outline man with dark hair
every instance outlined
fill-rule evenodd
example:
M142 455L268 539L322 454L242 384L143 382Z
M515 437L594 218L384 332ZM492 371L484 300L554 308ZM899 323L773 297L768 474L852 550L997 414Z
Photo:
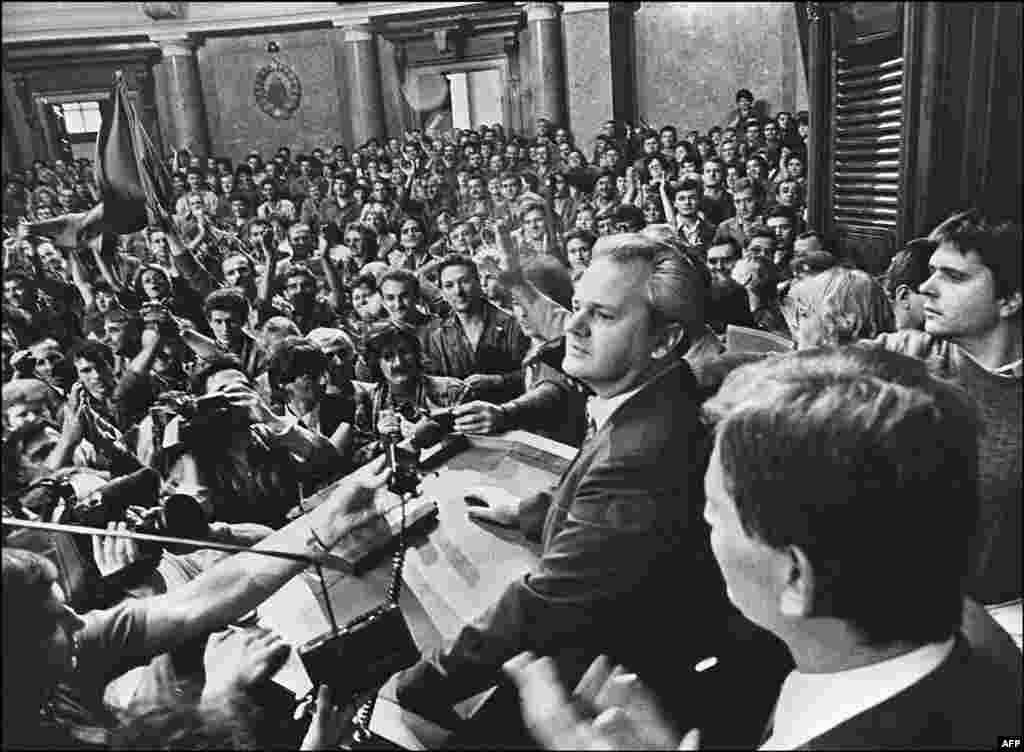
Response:
M795 667L781 682L760 749L957 749L990 747L993 729L1011 737L1020 734L1021 654L965 595L972 532L979 520L976 412L960 388L930 376L922 362L868 348L813 349L736 369L704 409L708 421L716 423L714 447L705 480L710 541L731 601L747 619L775 635L785 645ZM559 685L550 662L522 655L505 667L519 686L528 722L550 749L696 749L692 731L683 742L661 719L656 700L634 680L614 681L611 661L592 668L574 708ZM755 710L728 702L734 724ZM580 718L579 707L588 707L589 718ZM754 746L752 739L728 746Z
M643 229L647 223L643 212L640 208L630 204L619 204L612 212L612 220L614 233L636 233Z
M883 285L892 305L897 329L924 330L925 321L924 306L927 298L919 292L919 288L931 275L929 264L932 255L937 248L937 244L925 238L917 238L909 242L901 251L894 255L885 274Z
M663 201L669 222L677 231L680 245L691 256L704 264L707 249L712 241L716 229L700 213L700 208L702 193L702 185L699 179L692 177L686 177L677 186L670 204L668 187L663 193Z
M924 332L906 330L879 336L876 342L885 348L922 358L936 374L959 383L976 400L982 416L979 459L981 506L980 526L972 547L972 564L968 592L983 604L998 604L1016 599L1017 629L1019 633L1021 586L1021 449L1022 445L1021 234L1017 223L991 221L976 209L953 215L934 229L927 239L937 245L929 260L930 276L916 288L924 298Z
M699 208L705 219L716 227L727 219L735 215L735 208L732 195L724 188L725 172L725 166L721 159L712 158L705 161L702 168L703 190Z
M529 340L511 315L502 311L485 299L476 263L467 256L451 255L443 260L438 269L441 290L453 313L428 333L424 352L427 373L463 379L477 397L503 403L521 394L523 390L522 360L529 347Z
M722 241L712 243L707 252L707 267L711 276L711 285L706 307L706 321L716 334L723 334L728 324L750 327L754 325L746 291L732 277L733 268L743 255L739 244L732 237L727 237Z
M399 269L390 269L381 277L378 287L381 300L391 322L412 327L423 340L431 327L437 322L436 317L424 312L420 307L421 297L421 286L418 277L410 271Z
M765 226L772 231L776 239L775 257L773 261L780 273L788 276L789 263L794 255L794 244L796 236L797 220L796 214L790 207L782 206L775 206L765 215Z
M249 317L249 305L242 293L232 287L213 291L209 294L204 302L204 313L216 346L222 353L237 356L242 363L244 371L252 377L255 373L260 355L255 338L245 330ZM186 342L192 345L195 338L191 332L185 332ZM199 352L205 356L209 353Z
M117 380L123 375L128 361L136 355L139 349L140 323L138 316L133 312L118 308L111 308L104 315L104 342L110 347L114 357L113 374Z
M741 248L745 246L752 230L756 227L764 227L764 221L761 215L761 208L763 204L763 192L761 186L748 178L739 178L734 182L732 195L736 214L718 225L715 236L715 242L720 242L727 238L731 238L737 241Z
M332 327L336 323L337 315L332 306L316 297L317 286L315 277L309 267L303 263L290 264L281 276L284 296L294 310L293 317L301 332L305 333L317 327Z
M748 89L743 88L738 90L735 96L736 107L730 114L726 122L726 128L739 128L750 117L754 114L754 94Z

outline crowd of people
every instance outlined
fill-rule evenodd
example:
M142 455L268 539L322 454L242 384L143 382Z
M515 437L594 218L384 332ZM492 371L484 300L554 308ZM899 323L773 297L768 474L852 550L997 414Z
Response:
M177 151L167 158L175 195L141 232L122 236L82 222L101 200L90 160L43 162L4 175L3 480L5 515L126 527L172 517L170 500L191 499L199 538L323 556L375 516L367 501L388 479L380 455L443 410L459 432L487 435L522 428L580 449L553 491L523 500L485 488L470 514L482 524L516 527L542 544L541 562L447 647L397 677L400 704L451 728L455 703L506 677L483 719L463 726L456 743L472 747L540 742L552 748L675 748L692 725L712 744L757 746L991 746L998 734L1020 733L1020 645L1021 349L1020 227L963 210L899 251L879 279L839 256L805 211L807 113L757 114L752 93L741 89L729 120L704 132L606 122L588 155L566 127L540 119L531 138L488 126L442 134L412 132L359 145L248 155L243 162ZM237 746L336 746L346 713L321 689L309 730L286 722L268 683L289 649L243 617L303 567L294 561L201 549L147 553L126 539L99 535L87 551L73 538L4 529L4 745ZM729 346L736 330L775 336L770 354ZM312 511L303 500L345 475L350 479ZM113 480L123 480L131 501L113 513ZM710 678L690 667L710 654L720 663Z

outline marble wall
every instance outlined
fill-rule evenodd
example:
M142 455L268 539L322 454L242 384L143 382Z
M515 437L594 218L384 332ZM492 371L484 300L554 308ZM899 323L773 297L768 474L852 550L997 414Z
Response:
M570 122L577 144L583 148L588 158L592 155L593 141L604 121L612 117L613 105L612 50L608 11L604 9L565 13L562 18L567 84L567 98Z
M735 92L741 88L750 89L763 104L766 113L807 109L807 90L801 59L794 8L791 3L662 3L644 2L635 15L638 100L639 115L653 125L674 124L680 127L704 130L723 121L734 106Z
M351 126L347 112L346 87L340 52L342 30L329 28L298 31L281 31L268 34L207 38L197 51L209 127L211 147L214 154L240 160L251 149L259 150L266 158L283 145L288 145L294 152L307 151L318 145L327 149L339 142L348 144L351 140ZM272 38L280 47L279 59L295 71L302 83L302 98L298 109L290 119L276 119L264 113L255 102L254 85L258 70L272 60L265 47Z

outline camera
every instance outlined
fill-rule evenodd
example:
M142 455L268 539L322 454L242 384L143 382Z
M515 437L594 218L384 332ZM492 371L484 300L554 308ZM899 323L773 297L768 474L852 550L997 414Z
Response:
M96 528L106 528L110 522L126 522L129 529L141 533L178 537L203 539L209 537L209 527L204 510L195 498L186 494L173 494L160 501L159 496L161 477L153 468L146 467L106 483L82 499L78 499L76 491L68 480L46 479L30 486L17 501L23 509L29 510L44 520L65 524L81 525ZM147 542L140 544L144 554L157 556L163 548L162 544ZM82 536L75 536L84 553L91 556L91 543Z
M157 401L149 410L159 441L158 446L162 446L164 432L171 421L176 417L180 417L182 424L179 430L179 440L184 443L200 445L207 445L218 436L249 424L248 415L242 410L237 409L224 394L214 394L197 397L183 391L168 391L163 393Z

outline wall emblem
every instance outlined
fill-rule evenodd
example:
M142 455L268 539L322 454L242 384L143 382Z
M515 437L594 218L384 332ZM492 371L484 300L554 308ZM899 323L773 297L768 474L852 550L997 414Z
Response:
M290 119L298 108L301 100L302 88L298 76L292 68L276 60L264 66L257 72L254 89L256 100L261 110L275 119Z

